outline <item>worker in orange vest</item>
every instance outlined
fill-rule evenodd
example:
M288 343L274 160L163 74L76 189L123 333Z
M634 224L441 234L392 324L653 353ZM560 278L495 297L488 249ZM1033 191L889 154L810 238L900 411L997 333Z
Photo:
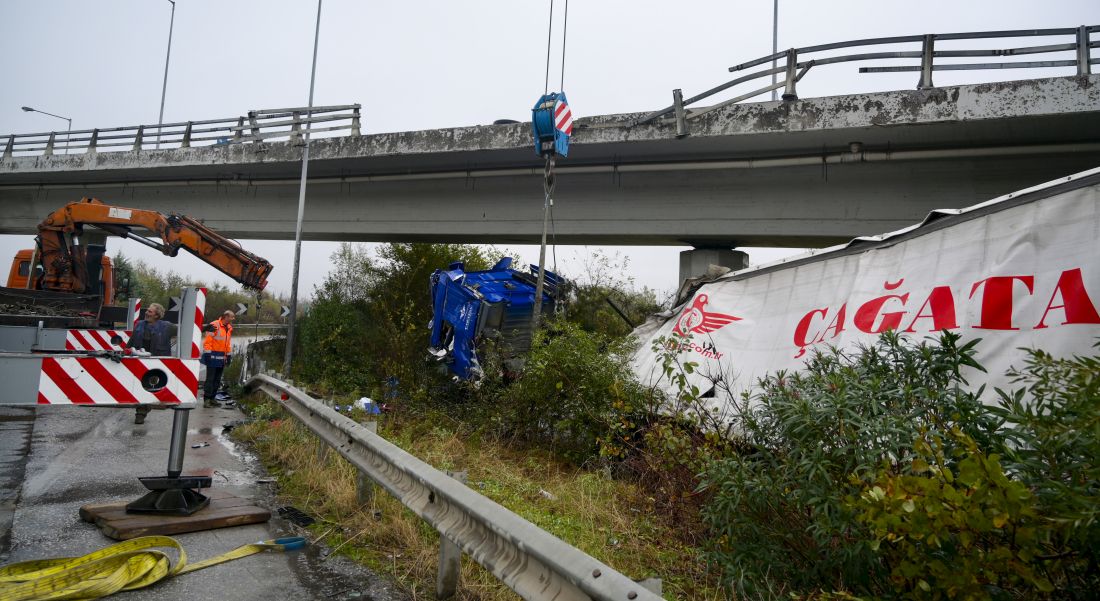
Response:
M216 407L215 396L220 386L222 374L226 365L231 362L231 347L232 323L235 319L235 313L227 309L219 319L207 325L205 329L206 333L203 343L203 352L200 362L206 366L207 372L204 387L204 407Z

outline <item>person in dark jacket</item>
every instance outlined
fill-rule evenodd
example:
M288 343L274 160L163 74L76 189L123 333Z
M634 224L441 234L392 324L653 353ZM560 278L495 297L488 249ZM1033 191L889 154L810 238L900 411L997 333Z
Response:
M145 310L145 319L137 323L127 345L128 348L145 351L153 356L172 356L172 339L175 333L175 325L161 319L166 315L163 306L157 303L153 303ZM151 409L151 405L141 405L136 408L135 424L142 424Z

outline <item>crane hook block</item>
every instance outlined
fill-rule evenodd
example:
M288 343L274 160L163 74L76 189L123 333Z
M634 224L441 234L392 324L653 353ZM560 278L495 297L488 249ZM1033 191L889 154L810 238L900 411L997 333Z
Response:
M536 154L545 157L568 155L570 137L573 129L573 118L564 92L554 92L542 96L532 110L532 124Z

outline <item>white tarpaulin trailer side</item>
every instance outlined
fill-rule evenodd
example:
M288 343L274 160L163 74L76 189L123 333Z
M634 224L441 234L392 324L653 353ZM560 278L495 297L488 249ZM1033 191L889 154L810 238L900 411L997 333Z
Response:
M934 211L919 225L881 236L868 237L792 259L730 274L702 286L682 305L644 324L634 332L640 343L632 364L641 381L665 387L659 355L651 350L660 339L680 347L679 360L699 364L688 380L704 391L723 380L713 402L720 410L725 404L727 390L736 395L772 371L800 369L812 350L833 346L848 350L873 341L882 330L894 329L919 340L946 329L962 334L964 342L980 336L977 359L989 373L967 372L971 385L1009 386L1003 374L1012 365L1023 366L1021 347L1043 349L1057 356L1091 353L1100 336L1100 167L964 209ZM689 336L673 343L674 334Z

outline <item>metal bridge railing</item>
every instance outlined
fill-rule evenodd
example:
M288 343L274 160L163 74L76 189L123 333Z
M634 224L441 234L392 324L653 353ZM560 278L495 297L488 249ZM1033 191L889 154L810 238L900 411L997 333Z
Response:
M782 88L784 100L797 100L797 84L813 67L848 62L887 59L916 59L919 63L911 65L860 67L859 73L920 72L917 89L933 88L932 75L933 71L1069 67L1075 67L1078 75L1091 74L1091 65L1100 64L1100 58L1090 58L1090 49L1100 47L1100 41L1092 41L1091 35L1100 30L1100 25L1066 28L915 35L855 40L790 49L730 67L731 73L768 65L761 69L736 78L685 100L680 89L673 90L673 104L635 120L631 125L640 125L671 115L677 126L677 136L687 135L687 121L734 103L740 102ZM938 42L965 40L990 40L1002 38L1061 37L1071 36L1072 42L1014 48L948 50L935 48ZM741 84L773 75L779 75L779 81L738 95L722 102L699 110L688 111L687 106ZM1008 62L968 63L937 63L936 59L968 57L1022 56L1062 52L1072 54L1072 59ZM857 47L892 45L898 44L919 44L919 49L906 51L884 51L811 58L812 54ZM768 64L774 61L783 66L773 68Z
M138 151L152 149L187 148L194 146L235 144L280 141L298 143L307 131L315 138L329 135L333 132L346 131L353 136L360 135L360 104L345 105L251 110L247 115L220 119L98 129L6 135L0 137L4 160L16 156L50 156L56 153L73 154L118 150Z

